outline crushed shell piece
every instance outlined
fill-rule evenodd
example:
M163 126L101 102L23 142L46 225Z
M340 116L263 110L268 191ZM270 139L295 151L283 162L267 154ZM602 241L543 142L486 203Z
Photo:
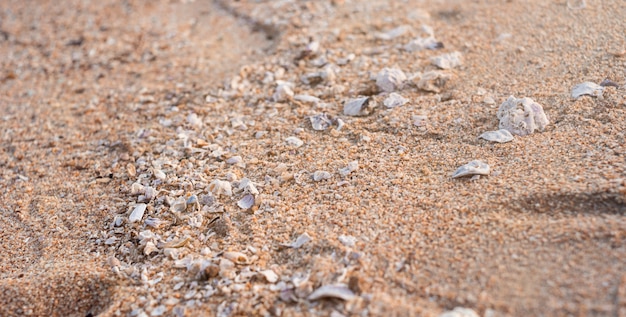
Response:
M409 52L413 52L420 51L427 49L432 50L443 48L443 43L437 40L433 37L426 37L424 38L417 38L404 45L403 49Z
M239 183L238 188L240 190L250 194L255 195L259 194L259 192L255 185L250 179L246 178L242 178Z
M237 205L241 208L245 210L250 209L255 203L255 198L253 195L249 194L247 195L246 195L237 202Z
M193 113L192 113L187 116L187 121L190 125L199 129L202 128L203 123L201 118L199 118L197 114Z
M131 195L137 195L144 194L145 192L145 186L144 186L139 183L136 182L131 185L130 192Z
M397 93L392 93L384 100L383 104L388 108L392 108L404 105L408 102L408 99Z
M293 248L299 248L308 242L312 240L310 236L306 233L302 233L293 243L289 244L283 244L283 246Z
M351 116L366 116L370 114L375 106L375 102L369 97L360 97L362 98L351 99L345 102L343 110L344 115Z
M321 131L328 129L332 124L332 122L328 115L324 113L312 116L309 118L311 123L314 130Z
M451 52L453 53L444 54L431 58L432 64L442 69L451 69L462 65L462 54L459 52Z
M357 239L355 237L346 235L340 235L338 238L339 241L344 245L348 247L354 247L356 243Z
M304 143L301 139L292 136L285 139L286 143L291 146L293 146L297 148L302 146Z
M514 138L513 136L508 130L504 129L499 129L501 130L493 131L489 131L485 132L478 137L484 139L493 142L504 143L512 141Z
M186 238L175 239L171 240L160 245L160 247L165 248L180 248L186 245L189 240L190 242L190 238L188 237L184 237Z
M232 187L230 183L226 181L218 180L217 179L210 183L208 188L210 192L219 197L219 196L223 195L228 196L232 196Z
M308 300L318 300L324 298L335 298L340 299L345 301L349 301L355 298L356 296L346 285L342 284L337 284L333 285L325 285L319 288L312 293L308 296Z
M223 257L228 260L236 264L246 264L250 263L248 258L245 254L240 252L229 251L223 253Z
M272 97L272 99L276 102L283 102L288 100L294 96L294 93L292 89L293 84L289 83L282 83L277 86L277 87L275 92Z
M577 99L582 96L587 95L594 97L601 97L604 90L603 86L596 84L592 82L584 82L577 85L572 89L571 94L572 98L576 98Z
M144 213L146 209L147 205L142 203L135 206L134 210L132 212L129 217L129 222L131 222L131 223L140 221L143 217Z
M411 27L407 25L404 25L400 26L385 32L375 33L374 37L381 40L390 40L394 39L403 35L411 30Z
M183 198L179 198L171 204L170 208L170 212L171 211L175 213L180 213L186 210L187 206L187 201Z
M452 178L457 178L465 176L482 175L487 175L490 173L490 169L489 165L479 160L474 160L460 167L456 170L452 176Z
M166 175L162 170L154 168L153 171L154 177L162 181L164 181L166 179Z
M308 103L316 104L322 101L318 98L310 95L299 94L294 96L294 100L295 100Z
M150 241L146 243L145 247L144 245L143 253L147 256L148 256L153 253L157 252L157 254L159 250L153 242Z
M379 72L376 78L376 84L379 88L381 90L385 92L392 92L397 90L401 88L403 84L407 79L406 75L400 69L390 68L385 68Z
M322 180L330 179L332 176L329 172L325 171L315 171L312 176L312 177L314 181L318 182Z
M339 170L340 175L344 177L351 173L359 168L358 161L352 161L351 163L350 161L346 167Z
M277 282L279 278L277 274L274 271L270 270L265 270L258 272L258 273L264 277L266 281L273 284Z
M511 95L505 102L501 104L497 113L498 120L500 118L499 127L501 129L505 129L515 135L525 136L531 134L537 130L543 131L549 123L549 121L541 105L528 98L524 98L518 99Z
M241 156L234 156L226 160L226 163L232 165L238 164L242 163L243 160Z
M479 316L474 310L467 308L459 307L457 307L450 311L447 311L439 315L439 317L479 317Z
M453 77L449 74L441 71L430 71L421 75L418 80L416 84L417 88L424 91L433 92L437 93L441 91L450 80Z

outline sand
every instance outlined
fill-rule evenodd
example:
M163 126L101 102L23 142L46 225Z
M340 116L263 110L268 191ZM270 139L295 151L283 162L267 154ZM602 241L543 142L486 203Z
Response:
M0 316L274 316L435 316L459 306L471 309L481 316L626 316L626 162L625 156L626 84L626 8L621 0L595 1L214 1L42 1L3 1L0 5L0 246ZM504 144L477 139L484 132L498 129L497 107L510 96L531 98L542 106L550 121L546 128ZM409 101L388 109L383 104L389 93L376 86L376 75L385 68L400 69L408 78L392 89ZM474 159L490 165L488 177L451 179L453 171ZM571 88L582 82L599 82L611 80L600 96L570 97ZM361 117L344 115L343 103L358 96L371 98ZM441 71L431 58L458 51L462 64ZM407 46L412 40L433 36L438 45L418 51ZM448 79L426 89L418 82L432 71ZM326 114L328 129L316 131L309 117ZM148 207L138 222L129 222L129 216L140 203ZM341 293L321 298L311 294L325 286ZM254 197L252 208L240 208L239 200ZM275 95L278 85L294 92Z

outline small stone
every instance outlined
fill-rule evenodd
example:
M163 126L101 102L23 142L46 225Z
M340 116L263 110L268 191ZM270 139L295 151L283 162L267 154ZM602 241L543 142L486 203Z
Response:
M450 53L441 55L431 58L432 64L442 69L451 69L462 65L462 54L459 52L454 52Z
M286 143L289 145L297 148L302 146L304 143L301 139L292 136L285 139Z
M407 79L406 75L400 69L390 68L385 68L376 76L376 84L379 88L381 90L385 92L392 92L397 90L401 88L403 84Z
M388 108L392 108L404 105L408 102L408 99L396 93L392 93L384 100L383 104Z
M484 139L493 142L504 143L512 141L514 138L513 136L508 130L504 129L499 129L501 130L493 131L489 131L485 132L478 137Z
M572 98L578 99L582 96L586 95L594 97L601 97L604 90L603 86L596 84L592 82L585 82L575 86L572 90L571 94Z
M147 206L148 205L141 203L143 204L137 204L134 209L131 213L129 217L129 222L133 223L136 222L140 221L142 219Z
M489 175L490 171L490 166L485 163L479 160L473 160L457 169L452 176L452 178L458 178L466 176L481 175Z

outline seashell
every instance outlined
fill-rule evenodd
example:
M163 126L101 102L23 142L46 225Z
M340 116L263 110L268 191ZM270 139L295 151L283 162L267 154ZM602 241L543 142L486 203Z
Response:
M497 117L500 119L499 126L500 129L505 129L513 134L523 136L531 134L536 130L543 131L549 123L549 121L541 105L528 98L524 98L518 99L511 95L505 102L501 104L497 113Z
M158 253L159 250L153 242L150 241L146 243L145 247L144 245L143 253L147 256L149 256L153 253Z
M129 217L129 222L133 223L136 222L140 221L142 219L147 206L148 205L141 203L143 204L137 204L134 209L131 213Z
M408 102L408 99L396 93L392 93L384 100L383 104L388 108L392 108L404 105Z
M226 163L232 165L234 165L242 163L243 160L241 156L233 156L226 160Z
M214 203L215 205L216 200L214 196L210 194L206 195L201 195L199 199L200 204L207 206L212 206Z
M501 130L493 131L489 131L485 132L478 137L484 139L493 142L504 143L512 141L514 138L513 136L508 130L504 129L499 129Z
M311 237L306 233L302 233L296 240L296 241L290 244L283 244L283 246L293 248L299 248L309 241L311 241Z
M144 222L146 225L155 228L159 228L166 222L158 218L156 218L148 217Z
M416 84L417 88L425 91L439 93L453 77L449 74L441 71L429 71L419 76Z
M344 177L351 173L359 168L358 161L352 161L351 163L350 161L346 167L339 170L340 175L343 177Z
M457 178L465 176L482 175L487 175L490 173L490 169L489 165L479 160L474 160L460 167L453 173L452 178Z
M450 311L447 311L439 315L439 317L479 317L479 316L474 310L467 308L459 307L457 307Z
M165 248L180 248L184 246L191 239L188 237L184 237L186 238L174 239L169 241L162 244L160 247Z
M214 195L219 197L221 195L232 196L232 187L230 183L226 181L218 180L217 179L215 180L209 184L208 188Z
M293 99L298 101L315 104L316 104L322 101L318 98L310 95L300 94L296 95L295 95Z
M337 284L333 285L325 285L319 288L312 293L308 296L308 300L318 300L324 298L335 298L347 301L354 299L356 296L346 285L342 284Z
M191 255L187 255L185 258L178 260L175 261L173 265L176 268L187 268L191 265L193 261L193 257Z
M285 139L286 143L291 146L293 146L297 148L303 145L304 143L301 139L292 136Z
M403 35L411 30L411 27L407 25L403 25L401 26L400 26L385 32L377 33L373 36L377 39L384 40L390 40L394 39Z
M444 54L431 58L432 64L442 69L451 69L462 65L462 54L459 52L451 52L453 53Z
M399 69L391 68L385 68L379 72L376 78L376 84L379 88L381 90L385 92L392 92L397 90L401 88L403 84L407 79L406 75Z
M253 195L249 194L247 195L246 195L237 202L237 205L241 208L245 210L247 210L251 208L255 203L255 198Z
M293 84L285 82L278 84L278 85L272 97L272 99L276 102L282 102L286 101L290 99L294 96L294 93L292 89Z
M572 98L578 98L584 95L588 95L594 97L601 97L605 87L599 85L592 82L584 82L577 85L572 89L571 94Z
M264 277L266 281L273 284L277 282L279 278L277 274L274 271L270 270L265 270L258 272L258 273Z
M315 171L312 176L313 180L317 182L323 180L330 179L332 176L329 172L325 171Z
M348 247L354 247L357 240L355 237L351 236L344 235L340 235L338 238L339 241L344 245Z
M413 125L418 127L422 127L426 126L427 120L428 122L428 117L424 115L416 115L412 116Z
M235 117L230 120L231 124L231 126L233 129L242 130L247 130L247 126L246 125L241 117ZM215 154L215 151L214 152Z
M179 252L179 250L172 248L166 248L164 249L163 250L163 254L167 257L173 260L178 260Z
M193 113L192 113L187 116L187 122L192 126L199 129L202 128L203 123L201 119L199 118L197 114Z
M129 176L130 177L135 177L136 175L136 168L134 164L130 163L129 163L126 165L127 173Z
M344 103L343 111L344 115L351 116L366 116L371 114L376 105L374 101L369 97L362 97L358 98L349 100Z
M131 195L137 195L144 194L145 192L145 186L144 186L139 183L136 182L131 185L130 192Z
M235 266L233 262L225 258L221 258L220 260L219 267L219 274L222 278L233 279L236 277L236 272Z
M162 181L164 181L166 179L166 175L163 171L159 169L153 168L153 174L155 177L156 178Z
M185 199L183 198L179 198L172 203L170 207L170 210L175 213L180 213L186 210L187 208L187 203Z
M426 49L433 50L443 48L443 43L437 40L431 36L432 37L417 38L404 45L403 48L405 51L412 52L421 51Z
M232 262L236 264L246 264L250 263L248 258L244 253L232 251L228 251L223 253L223 258L227 259Z
M328 115L324 113L323 113L321 114L320 114L309 117L311 123L314 130L321 131L328 129L332 124L332 122Z
M255 195L259 194L259 192L256 187L255 185L250 179L246 178L242 178L240 182L239 181L238 189L250 194Z

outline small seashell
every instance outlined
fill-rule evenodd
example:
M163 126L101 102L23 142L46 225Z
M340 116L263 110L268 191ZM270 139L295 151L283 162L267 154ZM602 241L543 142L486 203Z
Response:
M131 185L130 192L131 195L137 195L144 194L145 192L145 187L139 183L136 182Z
M241 208L245 210L247 210L251 208L255 203L255 198L253 195L249 194L247 195L246 195L237 202L237 205Z
M437 40L433 37L425 37L423 38L417 38L404 45L403 49L409 52L413 52L420 51L427 49L432 50L443 48L443 43Z
M158 218L154 218L150 217L143 222L147 225L154 228L159 228L166 222Z
M192 126L199 129L202 128L203 123L201 119L199 118L197 114L193 113L190 113L187 118L187 122Z
M578 98L584 95L588 95L594 97L601 97L605 87L599 85L592 82L583 82L583 83L576 85L572 90L571 94L572 98Z
M187 208L187 203L185 199L184 198L180 198L176 200L170 205L170 210L175 213L180 213L186 210Z
M277 274L274 271L270 270L265 270L258 272L258 273L264 277L266 281L273 284L277 282L279 278Z
M512 141L514 138L513 136L508 130L504 129L499 129L501 130L493 131L489 131L485 132L478 137L484 139L493 142L504 143Z
M351 173L359 168L358 161L352 161L351 163L350 161L346 167L339 170L340 175L343 177L344 177Z
M274 94L273 93L272 99L276 102L282 102L286 101L290 99L294 96L294 93L292 89L293 84L289 83L279 83L277 87Z
M406 75L399 69L391 68L385 68L376 76L376 84L379 88L381 90L385 92L392 92L397 90L401 88L403 84L407 79Z
M158 253L159 250L153 242L150 241L146 243L145 247L144 245L143 253L147 256L149 256L153 253Z
M299 94L294 96L294 100L295 100L308 103L316 104L322 101L318 98L313 96L301 94Z
M330 179L332 176L329 172L325 171L315 171L312 176L312 177L314 181L318 182L322 180Z
M129 163L126 165L127 173L129 176L130 177L135 177L136 175L136 168L134 164L130 163Z
M296 241L290 244L283 244L283 246L293 248L299 248L309 241L311 241L311 237L306 233L302 233L296 240Z
M404 25L397 27L388 31L374 34L374 37L381 40L390 40L394 39L403 35L411 30L411 27L407 25Z
M153 173L155 177L156 178L162 181L164 181L166 179L166 175L163 171L159 169L153 168Z
M528 98L524 98L518 99L511 95L505 102L501 104L497 113L497 117L500 119L499 126L500 129L505 129L513 134L523 136L531 134L536 130L543 131L549 123L549 121L541 105Z
M236 264L248 264L249 260L247 256L240 252L228 251L223 253L223 257Z
M340 235L338 238L339 241L343 244L348 247L354 247L357 240L355 237L351 236L344 235Z
M292 136L285 139L286 143L291 146L293 146L297 148L302 146L304 143L301 139Z
M215 205L216 200L214 196L210 194L206 195L201 195L199 199L199 203L206 206L212 206L214 203Z
M479 160L474 160L460 167L453 173L452 178L457 178L465 176L482 175L487 175L490 173L490 169L489 165Z
M372 113L375 106L375 102L369 97L362 97L358 98L349 100L344 103L343 111L344 115L351 116L366 116Z
M248 193L254 195L260 194L259 193L259 192L255 185L250 179L246 178L242 178L239 183L238 188L240 190L244 192L244 193Z
M231 124L231 126L233 129L242 130L242 131L247 130L247 127L243 120L243 118L239 117L235 117L230 120Z
M451 79L453 77L449 74L441 71L429 71L419 76L416 84L417 88L425 91L439 93Z
M404 105L408 102L408 99L396 93L392 93L384 100L383 104L388 108L392 108Z
M325 285L319 288L312 293L308 296L308 300L316 300L324 298L335 298L347 301L354 299L356 296L346 285L342 284L337 284L333 285Z
M233 156L226 160L226 163L232 165L240 164L243 160L241 156Z
M148 205L141 203L143 204L137 204L134 209L131 213L129 217L129 222L133 223L136 222L140 221L142 219L147 206Z
M447 311L439 315L439 317L479 317L479 316L474 310L467 308L459 307L457 307L450 311Z
M189 240L191 239L188 237L184 237L186 238L175 239L171 240L160 245L160 247L165 248L180 248L186 245Z
M208 188L214 195L219 197L220 195L231 196L232 196L232 187L230 183L226 181L218 180L217 179L210 183Z
M311 123L314 130L321 131L328 129L332 124L332 122L328 115L324 113L323 113L321 114L320 114L309 117Z
M462 65L462 54L459 52L454 52L450 53L441 55L431 58L432 64L442 69L451 69Z

